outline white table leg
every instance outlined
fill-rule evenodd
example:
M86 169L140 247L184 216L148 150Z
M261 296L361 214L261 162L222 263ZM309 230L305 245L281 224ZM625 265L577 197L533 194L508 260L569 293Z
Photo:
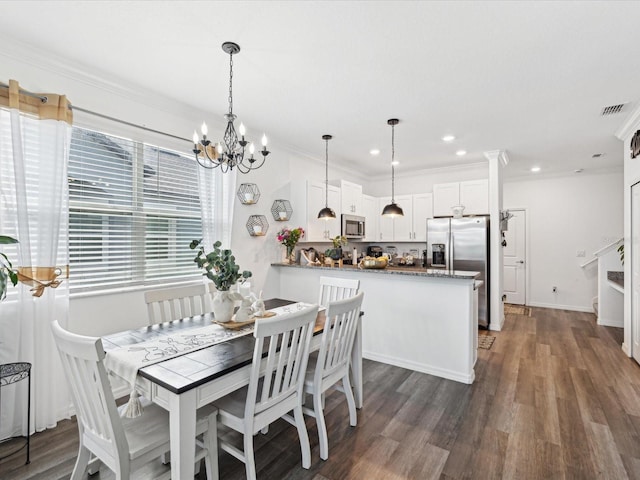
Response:
M171 475L172 479L194 479L195 451L196 419L196 389L192 389L181 394L176 394L170 393L169 400L170 426L171 470Z
M354 341L354 345L352 351L351 365L352 375L352 380L355 396L355 403L357 408L361 409L363 405L363 378L362 355L362 322L361 317L358 320L358 325Z

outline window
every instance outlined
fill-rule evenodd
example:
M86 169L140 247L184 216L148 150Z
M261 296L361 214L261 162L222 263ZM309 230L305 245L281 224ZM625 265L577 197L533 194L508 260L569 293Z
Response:
M190 241L202 237L198 191L197 163L190 156L163 148L74 126L71 140L69 166L69 205L70 287L72 292L96 290L201 278L201 273L193 262L194 254L189 248Z

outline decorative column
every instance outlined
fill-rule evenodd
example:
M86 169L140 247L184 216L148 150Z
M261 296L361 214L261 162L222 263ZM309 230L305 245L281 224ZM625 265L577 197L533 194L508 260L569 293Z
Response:
M489 202L490 224L490 284L491 296L489 300L490 304L490 329L500 331L504 323L504 305L502 300L503 292L503 248L501 242L500 220L503 207L503 169L508 163L508 157L505 150L494 150L483 153L489 162Z

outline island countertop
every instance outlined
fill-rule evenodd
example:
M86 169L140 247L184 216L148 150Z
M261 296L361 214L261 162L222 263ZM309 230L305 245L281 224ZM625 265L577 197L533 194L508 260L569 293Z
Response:
M308 265L281 263L272 263L271 266L278 267L309 269L318 270L335 271L362 272L380 274L402 275L411 276L460 279L473 280L480 276L480 272L441 269L427 269L417 266L388 266L383 269L361 269L355 266L349 265L345 265L339 268L321 265Z

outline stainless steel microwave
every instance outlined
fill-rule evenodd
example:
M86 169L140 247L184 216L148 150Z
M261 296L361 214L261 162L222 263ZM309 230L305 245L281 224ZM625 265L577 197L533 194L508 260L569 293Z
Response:
M341 217L341 235L349 239L363 239L365 236L365 217L352 215L342 214Z

